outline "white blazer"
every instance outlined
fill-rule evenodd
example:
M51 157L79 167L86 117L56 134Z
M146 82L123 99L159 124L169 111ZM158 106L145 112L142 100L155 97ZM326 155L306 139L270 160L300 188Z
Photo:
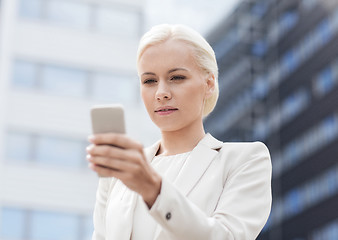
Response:
M174 183L162 179L161 193L148 213L159 223L153 240L220 240L225 239L250 240L256 238L266 222L270 212L272 199L271 194L271 162L269 152L266 146L262 142L244 143L223 143L207 134L192 151ZM98 187L97 198L94 213L94 227L93 240L130 240L132 231L133 215L138 194L130 190L119 180L112 178L100 178ZM150 162L159 148L159 142L144 151L147 158Z

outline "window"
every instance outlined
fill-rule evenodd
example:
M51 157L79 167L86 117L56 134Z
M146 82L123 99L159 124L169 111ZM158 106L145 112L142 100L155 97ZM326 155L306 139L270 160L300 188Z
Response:
M24 88L35 88L37 84L38 66L37 64L32 63L24 61L15 61L13 65L13 68L12 83L15 87Z
M16 162L35 162L55 166L78 167L86 166L85 155L85 148L88 144L84 141L43 135L34 135L31 133L15 131L8 131L6 138L6 157L7 161Z
M67 214L52 212L46 212L35 211L32 212L31 227L31 239L47 240L70 240L79 239L79 228L80 230L79 221L79 217L75 215Z
M299 146L298 141L294 141L290 143L285 147L285 148L283 156L284 162L284 169L286 169L296 164L298 159L301 157L301 152L299 148L297 147Z
M331 91L335 83L334 84L334 79L333 72L330 66L318 74L313 83L313 87L315 95L318 96L322 96L326 94L330 91Z
M220 90L225 89L233 84L241 75L242 74L249 72L251 68L250 60L248 58L244 57L239 61L234 64L230 69L225 72L223 72L219 78Z
M46 18L51 22L56 23L62 25L75 27L81 29L85 29L89 28L90 22L90 18L91 10L90 5L83 3L74 1L66 0L50 0L46 2Z
M40 163L51 165L67 166L76 167L83 165L83 162L85 162L85 145L80 141L73 140L54 137L45 136L41 136L37 138L36 149L36 161Z
M294 165L300 161L304 160L308 155L318 150L329 143L333 140L337 138L338 134L338 117L336 113L327 117L299 137L288 144L286 146L283 150L283 154L284 162L283 170L285 170L290 166Z
M41 18L42 16L42 12L43 0L20 0L19 5L19 14L24 17L35 19Z
M93 217L91 216L83 217L81 223L82 221L82 228L81 235L80 239L91 239L94 230L93 225Z
M326 188L326 192L327 191L329 195L332 195L336 193L338 189L338 176L336 171L334 170L336 169L332 169L326 173L325 176L325 183L323 184Z
M135 11L128 11L120 9L121 10L111 8L103 7L99 7L96 12L96 29L100 32L110 34L114 34L121 35L129 37L138 37L140 33L140 14Z
M126 103L136 102L139 93L138 86L138 79L128 74L93 72L95 73L82 69L78 69L54 65L44 65L20 60L16 60L14 64L12 79L12 84L15 88L19 88L33 90L39 90L47 94L71 97L87 97L89 95L98 100Z
M295 189L290 191L285 198L284 208L287 216L291 216L297 214L303 210L302 208L303 206L302 202L302 198L301 191L297 189Z
M297 56L296 56L294 51L292 49L286 53L282 58L282 69L288 74L294 71L297 67L299 62L298 61Z
M300 64L312 56L318 49L324 45L330 40L332 39L333 33L335 30L335 26L334 22L337 22L337 27L338 29L338 13L335 13L335 15L331 15L328 19L324 19L314 30L310 32L301 40L299 44L290 49L287 53L282 56L279 66L280 69L278 78L276 82L277 82L294 71ZM285 14L281 17L280 21L283 26L288 26L287 29L294 25L298 20L298 16L291 11ZM271 29L274 25L270 25L270 30L272 31L274 29ZM268 41L271 42L271 39ZM333 19L337 18L337 20Z
M235 27L233 29L229 30L222 40L219 41L214 48L215 53L218 53L216 54L217 60L218 60L224 57L228 51L232 48L235 43L239 41L239 29Z
M338 220L334 220L336 221L331 222L320 228L312 232L311 235L310 239L313 240L336 240L338 237Z
M260 99L264 98L267 94L269 90L269 83L266 78L265 76L261 76L254 80L252 91L253 91L253 96L259 99Z
M0 239L16 240L20 240L24 239L29 240L77 240L90 239L93 231L92 216L83 216L72 213L65 213L49 211L29 210L10 207L3 207L0 212Z
M96 6L98 5L86 1L68 0L19 0L19 15L22 17L32 19L36 19L61 26L70 27L82 30L90 30L93 26L95 31L107 34L117 34L124 37L139 37L141 26L141 20L142 12L139 10L131 10L127 4L125 8L115 5L107 6Z
M88 73L85 71L74 69L55 66L44 66L42 73L42 77L41 88L47 93L62 95L69 96L80 97L85 96L86 92L86 86L88 77Z
M260 18L262 18L266 12L267 12L268 8L267 4L263 2L259 2L255 4L254 4L252 8L251 9L251 13Z
M92 94L95 99L102 100L106 100L114 102L127 103L134 102L136 98L135 96L138 92L137 83L137 78L134 79L128 76L107 74L96 73L98 74L94 74L93 83Z
M254 138L258 140L262 140L265 139L268 134L270 130L266 123L266 120L264 119L259 119L255 124L253 131L254 131Z
M332 32L331 25L329 23L328 19L324 19L317 27L317 32L320 37L321 43L321 45L323 45L327 43L332 37Z
M6 137L6 157L9 161L22 162L26 162L31 160L32 156L32 135L26 133L14 132L9 132Z
M0 224L1 222L0 231L0 238L5 239L26 239L25 232L25 223L26 219L25 216L26 212L21 209L11 208L4 208L0 210L1 215L1 219Z
M302 185L289 191L285 195L282 199L283 205L282 209L284 210L282 213L281 219L285 218L284 219L300 213L305 209L318 203L319 202L324 200L331 196L335 195L338 191L337 176L338 168L338 164L332 168L330 168L322 174L313 178L309 181ZM276 217L277 207L276 204L273 208L274 215ZM328 239L327 237L323 239Z
M286 122L292 119L293 118L307 106L309 102L309 93L304 89L300 89L286 98L283 102L282 105L282 113L283 121Z
M333 115L326 118L321 122L320 126L320 130L324 138L324 142L328 142L332 140L337 136L338 132L338 120L336 116Z
M264 56L266 52L268 47L266 41L264 40L257 40L253 45L251 50L252 54L258 57L262 57Z
M299 17L297 11L291 10L284 13L280 16L279 23L281 27L281 29L283 33L291 29L291 28L295 26L298 21Z

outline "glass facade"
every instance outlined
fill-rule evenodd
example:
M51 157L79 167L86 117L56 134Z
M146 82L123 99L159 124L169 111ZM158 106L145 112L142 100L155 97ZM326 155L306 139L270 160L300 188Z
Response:
M41 72L40 87L43 92L50 95L57 94L55 95L60 95L78 97L82 97L86 95L86 88L88 76L87 72L83 70L66 68L57 66L44 66Z
M323 173L318 176L314 176L314 178L302 185L298 187L287 192L282 200L274 203L274 210L272 213L269 224L271 226L302 212L321 201L322 201L334 195L338 192L338 166L334 166L336 167L330 169Z
M36 209L27 209L11 207L3 207L0 211L1 214L0 239L21 240L79 240L90 239L93 231L92 220L92 216L86 216L74 213L66 213L51 211L44 211Z
M26 227L25 229L26 217L26 213L24 210L15 208L2 208L1 211L1 220L0 233L0 237L6 239L13 239L17 240L21 239L25 239L26 235L25 236Z
M6 161L11 164L24 163L31 163L49 166L72 167L70 168L86 167L85 152L85 148L88 144L86 140L68 139L64 137L51 136L21 131L8 131L6 138L7 139L6 146Z
M335 62L328 66L324 69L317 75L313 81L313 91L315 95L315 96L320 97L324 96L332 91L337 84L338 82L338 58Z
M137 37L141 34L140 29L140 14L136 12L131 11L127 11L123 9L100 7L96 9L96 29L100 32L107 34L114 34L118 33L120 35L128 37Z
M219 102L209 117L205 119L205 129L223 141L264 141L271 151L273 171L273 203L271 215L263 231L257 239L270 239L277 240L292 239L335 239L337 230L336 221L331 221L338 217L332 210L338 208L338 167L336 163L338 136L338 58L338 50L336 42L338 41L338 3L334 1L302 0L292 1L288 0L276 1L255 0L241 2L225 24L227 28L216 28L210 35L210 41L214 47L219 64L220 78L219 76L220 89ZM236 19L246 19L251 15L251 29L245 42L239 36L235 42L223 40L241 28L236 25ZM248 62L249 70L237 69L244 62ZM319 211L321 216L316 219Z
M19 16L25 19L42 21L57 26L76 29L84 31L91 31L111 35L116 35L120 37L137 38L141 35L142 13L127 6L122 6L112 3L105 6L84 1L68 0L19 0Z
M138 89L138 78L129 74L120 73L94 72L87 70L56 65L43 64L39 63L20 60L15 60L12 75L12 86L16 89L24 89L30 91L39 92L44 94L80 98L91 98L96 100L118 102L125 104L137 102L139 92Z
M37 83L38 71L39 66L36 64L28 62L22 61L16 61L13 68L13 74L12 81L13 85L17 86L18 88L29 89L37 87Z
M93 74L93 86L91 90L91 93L94 99L102 100L107 101L129 103L134 103L137 101L138 91L138 80L135 76L135 79L128 76L126 76L115 74L102 73Z
M79 106L71 117L87 119L77 115L87 108L89 103L98 104L105 102L120 102L124 104L135 104L139 102L138 80L136 75L113 65L107 68L106 64L91 60L83 60L67 65L64 49L54 49L62 46L55 46L48 44L49 38L43 39L47 41L44 46L54 48L46 61L46 49L39 46L32 40L20 46L16 46L26 39L19 39L21 34L34 34L42 28L52 35L67 34L63 37L70 35L73 40L83 37L95 44L100 44L104 40L128 47L140 37L143 25L143 6L138 3L109 1L49 0L20 0L7 2L5 10L4 27L14 34L9 41L4 41L6 49L2 57L6 58L4 63L10 67L3 74L10 79L2 79L8 95L4 96L3 113L10 112L2 121L3 145L1 150L1 169L6 172L17 169L20 173L11 179L1 179L0 220L0 240L78 240L91 239L93 231L92 210L92 202L95 197L95 183L96 179L82 171L88 170L85 147L90 143L77 134L85 133L87 129L79 129L68 132L66 125L58 120L57 115L69 108L60 110L58 100ZM65 171L70 174L74 174L91 184L85 189L78 189L81 193L92 197L83 201L75 210L69 203L50 198L38 197L39 201L28 192L30 187L36 190L47 188L49 183L42 179L50 177L50 174ZM34 113L35 109L26 109L33 104L37 104L37 108L49 105L51 112L43 113L43 121L48 121L47 125L41 126L36 125L40 120L33 116L16 122L17 114ZM53 186L60 190L64 189L62 181L55 181ZM78 191L69 193L69 198L78 197ZM22 191L11 187L17 184L21 185ZM12 109L9 100L13 100L16 108ZM50 131L57 123L58 127L55 131ZM72 41L68 45L77 45L76 41ZM21 180L30 178L26 183ZM94 68L85 68L89 64ZM14 123L10 121L15 117Z
M42 18L42 16L43 4L44 0L20 0L19 3L19 15L23 17L33 19L37 19Z
M27 162L31 161L32 157L32 150L33 144L32 146L33 135L27 134L20 132L14 132L12 131L7 134L6 139L6 158L16 162Z
M45 212L41 211L34 211L31 215L31 219L30 223L31 227L31 239L39 239L44 240L42 239L59 240L71 240L78 239L79 237L80 222L78 216L69 214Z
M317 229L310 235L309 240L334 240L338 238L338 219L337 219L333 221L318 229Z
M36 155L34 160L39 164L54 165L73 167L79 167L85 165L85 141L81 141L49 136L38 136L36 140L35 149L35 153Z
M45 7L44 11L45 15L45 20L51 23L56 24L62 26L72 26L72 27L85 30L85 29L89 29L90 25L91 10L91 6L82 2L78 1L60 0L49 0L45 2Z

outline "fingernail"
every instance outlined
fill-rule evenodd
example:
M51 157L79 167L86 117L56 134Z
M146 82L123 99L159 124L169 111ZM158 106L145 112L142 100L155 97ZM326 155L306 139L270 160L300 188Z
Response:
M93 145L89 145L91 146L86 147L86 151L89 152L93 147Z
M95 140L95 136L94 135L90 135L89 137L88 135L88 140L89 142L93 142Z

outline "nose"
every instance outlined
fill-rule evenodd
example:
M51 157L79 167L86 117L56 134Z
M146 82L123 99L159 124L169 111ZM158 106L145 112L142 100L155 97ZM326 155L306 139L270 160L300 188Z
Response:
M165 99L167 100L171 99L171 93L170 88L166 82L164 81L159 81L159 82L156 93L155 98L156 96L156 100L161 101Z

